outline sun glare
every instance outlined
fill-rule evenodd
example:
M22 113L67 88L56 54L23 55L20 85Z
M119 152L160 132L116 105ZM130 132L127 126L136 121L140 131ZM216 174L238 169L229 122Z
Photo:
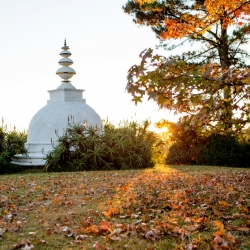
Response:
M154 129L156 133L161 134L167 134L169 132L167 127L157 128L156 126L155 129Z
M163 127L159 129L160 131L160 133L168 133L169 131L167 127Z

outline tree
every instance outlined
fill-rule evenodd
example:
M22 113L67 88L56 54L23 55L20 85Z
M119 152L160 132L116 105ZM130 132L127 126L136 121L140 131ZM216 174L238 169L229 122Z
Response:
M127 90L133 97L134 103L141 102L144 95L156 102L160 108L172 110L183 114L181 121L190 126L194 126L204 129L204 125L212 131L229 133L240 131L250 120L249 110L250 106L250 70L247 63L248 55L244 48L249 39L250 29L249 19L250 9L250 1L241 0L129 0L123 8L125 12L133 16L136 24L150 26L160 40L160 46L173 52L177 51L175 55L164 57L153 53L151 48L143 51L140 55L141 63L130 68L128 74ZM187 43L197 44L196 49L177 54L179 49Z

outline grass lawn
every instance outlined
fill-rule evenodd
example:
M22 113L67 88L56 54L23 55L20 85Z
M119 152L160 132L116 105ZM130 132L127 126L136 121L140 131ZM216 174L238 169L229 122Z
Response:
M189 249L213 249L217 250L226 249L250 249L250 169L239 169L216 167L194 166L169 166L159 165L152 169L119 171L78 172L70 173L28 173L0 176L0 250L21 249L97 249L144 249Z

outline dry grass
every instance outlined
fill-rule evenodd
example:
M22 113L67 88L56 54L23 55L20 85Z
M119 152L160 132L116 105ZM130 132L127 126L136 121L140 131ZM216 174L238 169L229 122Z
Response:
M250 249L250 169L240 169L197 166L180 166L176 167L160 165L152 169L141 170L62 173L38 173L0 176L0 236L0 249L26 249L55 249L191 249L243 249Z

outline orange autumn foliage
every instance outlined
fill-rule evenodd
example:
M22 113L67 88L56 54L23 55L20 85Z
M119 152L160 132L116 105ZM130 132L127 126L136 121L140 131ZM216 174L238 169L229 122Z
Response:
M176 20L176 18L166 18L164 21L167 30L161 33L161 39L168 39L172 38L176 39L181 38L188 35L203 34L218 22L222 22L222 27L226 29L229 26L235 24L242 25L245 21L245 16L248 16L250 13L250 1L242 0L235 0L231 1L225 0L205 0L204 5L201 11L200 3L194 4L193 8L193 12L184 12L179 20ZM139 5L152 4L158 2L155 0L135 0ZM172 3L172 7L174 7L175 3Z

